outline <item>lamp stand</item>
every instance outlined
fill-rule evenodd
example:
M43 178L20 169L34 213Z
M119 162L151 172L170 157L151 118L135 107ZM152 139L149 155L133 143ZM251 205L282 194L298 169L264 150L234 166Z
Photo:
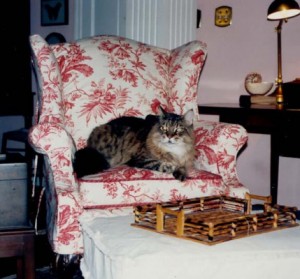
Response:
M273 94L276 96L276 101L278 104L282 104L284 102L283 89L282 70L282 58L281 39L281 35L282 25L284 20L282 18L279 22L279 23L275 30L276 30L277 34L277 55L278 73L276 83L277 86Z
M276 30L277 34L277 46L278 68L278 75L276 81L276 86L277 84L275 91L270 95L275 96L278 105L283 106L284 102L283 86L282 75L282 57L281 40L281 36L282 24L287 21L288 18L292 18L300 15L300 8L298 4L295 0L274 0L271 4L268 9L267 18L269 20L279 20L279 23L275 30Z

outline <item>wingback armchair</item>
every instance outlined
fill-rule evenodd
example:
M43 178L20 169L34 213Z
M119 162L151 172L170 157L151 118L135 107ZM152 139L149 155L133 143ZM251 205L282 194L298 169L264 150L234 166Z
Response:
M58 254L82 254L84 249L80 224L80 220L97 216L113 216L123 214L132 214L133 205L221 194L243 198L248 190L239 180L236 168L236 160L238 152L247 140L247 134L244 128L238 125L201 120L197 106L197 91L200 75L206 59L207 45L200 41L193 41L172 50L164 49L117 36L95 36L68 43L50 45L39 35L31 35L30 40L35 70L37 76L39 91L36 116L38 120L29 133L29 142L36 151L44 155L46 183L47 227L48 238L54 252ZM131 168L126 166L117 167L101 173L77 179L73 171L72 160L75 151L85 146L87 138L94 127L122 115L144 117L149 114L157 114L159 105L171 112L182 114L191 108L195 111L194 128L196 139L196 149L195 168L190 171L187 181L182 182L174 179L172 175L148 170Z

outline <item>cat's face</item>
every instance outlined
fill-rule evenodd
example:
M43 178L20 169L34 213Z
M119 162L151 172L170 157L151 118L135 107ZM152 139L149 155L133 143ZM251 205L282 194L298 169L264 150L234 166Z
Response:
M188 111L185 115L181 116L176 114L165 112L161 107L161 114L159 119L158 132L160 136L160 142L164 144L170 144L168 145L177 144L183 144L187 143L187 138L191 138L193 119L193 110Z

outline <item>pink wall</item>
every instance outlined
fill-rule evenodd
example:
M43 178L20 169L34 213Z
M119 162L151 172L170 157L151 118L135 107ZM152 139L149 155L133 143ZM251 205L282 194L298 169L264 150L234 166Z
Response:
M207 42L209 51L207 62L201 78L199 102L203 103L212 102L236 102L241 94L247 94L244 88L244 79L247 74L253 71L259 72L266 81L274 81L277 74L277 37L275 29L278 23L277 21L269 21L266 19L268 7L272 1L251 0L251 1L244 0L238 1L232 0L222 1L198 0L198 8L202 10L202 25L198 33L198 38ZM283 77L284 81L288 81L292 80L296 77L300 77L300 57L299 53L300 45L300 16L289 20L288 23L283 25L282 34ZM232 26L220 28L214 25L214 16L215 8L223 5L232 6L233 12Z

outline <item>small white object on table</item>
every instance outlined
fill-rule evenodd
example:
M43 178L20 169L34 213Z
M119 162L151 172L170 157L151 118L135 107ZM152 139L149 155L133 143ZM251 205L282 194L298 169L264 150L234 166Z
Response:
M254 95L266 95L273 87L274 83L272 82L262 82L258 83L246 83L245 86L246 89L249 94Z
M84 240L84 256L81 262L81 269L85 279L176 279L197 279L201 278L210 279L255 279L281 279L285 278L294 279L300 278L300 226L289 228L233 240L210 246L192 241L169 236L131 226L134 221L134 215L129 216L109 217L99 217L92 220L81 220Z

